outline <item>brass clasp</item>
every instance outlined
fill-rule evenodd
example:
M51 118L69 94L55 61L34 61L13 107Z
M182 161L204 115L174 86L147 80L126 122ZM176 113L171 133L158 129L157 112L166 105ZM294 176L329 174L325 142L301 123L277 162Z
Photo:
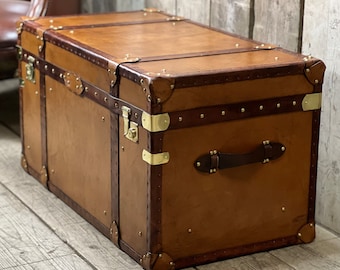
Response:
M128 139L134 142L138 142L138 124L132 121L130 121L131 109L125 106L122 106L122 115L124 123L124 136Z
M35 80L35 73L34 66L35 58L31 56L28 56L27 61L28 59L28 63L25 65L26 69L26 79L32 82L33 83L37 82Z

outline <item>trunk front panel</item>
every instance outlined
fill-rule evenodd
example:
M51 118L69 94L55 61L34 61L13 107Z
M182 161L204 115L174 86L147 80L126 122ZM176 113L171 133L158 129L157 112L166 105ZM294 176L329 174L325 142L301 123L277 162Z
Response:
M50 78L46 78L46 89L47 142L49 177L50 175L50 184L54 185L70 198L96 218L109 229L112 221L111 212L111 154L110 113L104 108L90 100L78 96L69 91L65 86Z

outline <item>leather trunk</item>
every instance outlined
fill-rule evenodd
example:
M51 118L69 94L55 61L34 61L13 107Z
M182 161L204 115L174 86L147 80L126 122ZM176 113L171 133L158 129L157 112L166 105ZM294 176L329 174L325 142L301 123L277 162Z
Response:
M290 245L311 242L315 237L314 218L321 92L325 66L321 60L287 51L270 44L264 44L226 33L157 11L150 9L138 12L24 19L19 26L19 44L22 48L21 73L22 167L86 219L146 269L176 269Z

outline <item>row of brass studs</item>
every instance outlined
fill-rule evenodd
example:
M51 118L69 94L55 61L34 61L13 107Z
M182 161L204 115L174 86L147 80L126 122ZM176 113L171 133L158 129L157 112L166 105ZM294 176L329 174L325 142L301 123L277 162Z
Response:
M241 113L245 113L246 112L246 108L243 107L240 109ZM227 112L224 110L222 110L221 113L222 116L226 116ZM201 113L200 115L200 119L204 119L206 116L205 114ZM263 111L264 110L264 106L262 105L260 105L259 108L260 111ZM178 119L179 122L182 122L183 121L183 117L181 116L179 116ZM277 109L281 108L281 103L277 103L276 106ZM292 103L293 106L296 106L298 102L294 101Z

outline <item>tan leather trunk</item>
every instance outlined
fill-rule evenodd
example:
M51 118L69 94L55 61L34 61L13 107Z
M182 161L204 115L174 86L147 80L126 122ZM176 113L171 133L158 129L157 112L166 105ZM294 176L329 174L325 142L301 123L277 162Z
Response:
M229 34L153 10L135 12L48 18L23 20L19 27L19 43L22 48L21 69L22 82L21 93L23 167L51 191L68 204L146 269L175 269L290 245L311 242L315 237L314 216L321 91L325 66L321 60L290 52L270 44L264 44Z

